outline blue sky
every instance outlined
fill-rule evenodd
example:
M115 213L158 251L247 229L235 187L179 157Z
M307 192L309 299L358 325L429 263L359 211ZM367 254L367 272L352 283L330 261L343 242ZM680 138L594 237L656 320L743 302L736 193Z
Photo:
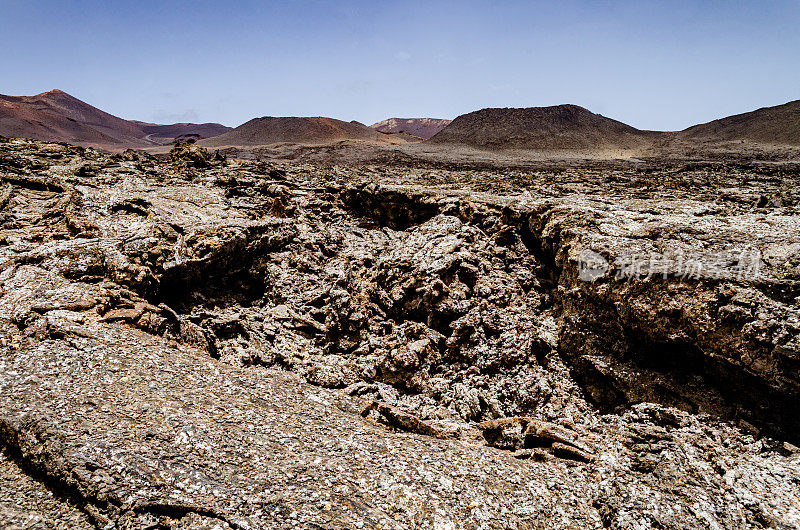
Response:
M521 107L573 103L644 129L673 130L731 114L800 99L800 0L770 1L582 1L540 2L502 1L332 1L260 2L160 1L156 2L0 0L0 33L4 45L0 58L0 94L31 95L57 87L102 109L125 118L159 122L217 121L234 126L259 115L322 115L371 123L390 116L452 117L484 107Z

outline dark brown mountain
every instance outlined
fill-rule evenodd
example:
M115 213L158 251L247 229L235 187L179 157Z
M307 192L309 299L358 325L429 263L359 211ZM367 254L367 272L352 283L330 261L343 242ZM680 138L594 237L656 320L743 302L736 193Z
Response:
M41 140L62 141L80 145L140 147L153 145L142 138L146 135L138 125L102 111L59 90L53 90L33 96L10 96L0 95L0 134L10 137L27 137Z
M719 119L707 123L694 126L679 132L676 136L680 141L697 143L736 142L750 142L759 144L800 146L800 99L781 105L762 108L749 112Z
M526 108L488 108L460 116L452 121L429 118L391 118L368 127L358 122L349 122L323 117L266 117L254 119L234 129L215 123L161 125L123 119L105 112L59 90L53 90L33 96L0 96L0 135L59 141L114 150L149 147L172 142L176 138L204 139L201 143L210 147L266 145L280 143L315 145L351 140L382 144L412 143L418 138L428 138L431 144L456 145L486 149L515 149L548 152L564 152L609 155L675 153L734 150L751 146L800 147L800 100L724 118L672 133L642 131L574 105Z
M232 130L232 128L218 123L204 123L200 124L188 123L178 123L166 125L132 121L140 126L140 127L149 138L159 141L167 141L179 138L191 137L197 139L214 137Z
M488 108L459 116L427 142L438 144L454 144L487 149L517 149L551 151L573 151L640 148L646 145L654 133L640 130L574 105L561 105L549 107L517 108Z
M390 118L371 125L370 127L380 132L387 133L399 133L404 132L423 139L427 139L432 137L446 127L452 121L447 119L425 118Z
M231 129L219 124L186 124L160 125L122 119L94 107L60 90L52 90L35 96L14 96L0 95L0 135L11 137L23 137L51 141L62 141L78 145L97 147L114 150L129 148L152 147L177 136L196 135L205 138Z
M358 140L383 143L387 141L386 136L357 121L348 122L326 117L262 117L253 119L238 127L228 132L213 138L201 141L201 144L209 147L269 145L278 143L315 144L321 144L345 140Z

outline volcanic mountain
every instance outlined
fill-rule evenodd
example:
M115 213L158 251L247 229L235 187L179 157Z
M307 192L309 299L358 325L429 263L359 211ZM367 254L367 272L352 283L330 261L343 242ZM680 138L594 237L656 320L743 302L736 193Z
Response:
M0 95L0 134L10 137L25 137L42 140L62 141L82 145L95 145L102 146L123 145L133 147L143 147L152 144L142 139L145 135L138 125L102 111L59 90L54 90L33 96L12 96Z
M0 135L11 137L23 137L51 141L62 141L78 145L99 147L115 150L127 148L148 147L169 141L177 136L186 135L206 137L231 129L219 124L186 124L160 125L122 119L90 105L60 90L52 90L33 96L14 96L0 95Z
M420 138L426 139L430 138L439 132L452 122L452 120L431 118L390 118L374 124L369 127L383 133L400 133L404 132Z
M246 146L267 145L279 143L289 143L315 145L345 140L358 140L372 142L385 142L385 136L361 123L356 121L347 122L327 117L262 117L253 119L226 133L213 138L202 141L201 144L209 147L230 146Z
M618 121L593 113L586 109L575 105L561 105L548 107L518 108L488 108L459 116L427 142L437 144L456 144L486 149L516 149L546 151L575 151L640 148L649 144L648 139L655 133L639 130Z
M185 138L189 138L202 139L217 136L233 129L232 128L218 123L204 123L200 124L188 123L178 123L166 125L134 121L132 122L139 125L147 136L147 138L161 142L168 142L174 139Z
M679 140L697 143L738 142L749 142L759 144L800 146L800 99L781 105L762 108L749 112L727 117L691 127L680 132L676 135Z

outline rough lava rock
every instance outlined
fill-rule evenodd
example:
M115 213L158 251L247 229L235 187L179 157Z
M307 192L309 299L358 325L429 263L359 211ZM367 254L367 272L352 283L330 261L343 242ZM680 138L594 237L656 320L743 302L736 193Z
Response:
M192 145L179 146L167 161L132 151L113 156L60 144L4 139L0 144L0 526L14 528L800 528L800 409L800 227L797 196L798 168L791 165L641 163L498 170L284 166L214 157Z

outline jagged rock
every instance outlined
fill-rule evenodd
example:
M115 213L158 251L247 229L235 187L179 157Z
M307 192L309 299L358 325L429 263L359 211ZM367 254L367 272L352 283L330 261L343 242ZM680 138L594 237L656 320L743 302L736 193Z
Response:
M208 152L208 150L195 144L194 142L188 142L175 145L170 151L169 156L172 161L182 163L188 166L200 169L209 167L212 160L224 160L224 158L216 158Z
M87 526L130 528L405 527L755 528L800 526L798 456L800 227L794 194L797 173L784 167L780 183L772 166L618 166L500 170L333 168L213 160L185 145L170 163L137 153L110 155L63 145L11 140L0 143L0 441L8 458L0 461L0 491L15 504L0 503L0 525ZM748 244L761 250L759 271L748 257L730 249ZM688 278L680 255L697 258L701 272ZM759 196L783 198L754 208Z

